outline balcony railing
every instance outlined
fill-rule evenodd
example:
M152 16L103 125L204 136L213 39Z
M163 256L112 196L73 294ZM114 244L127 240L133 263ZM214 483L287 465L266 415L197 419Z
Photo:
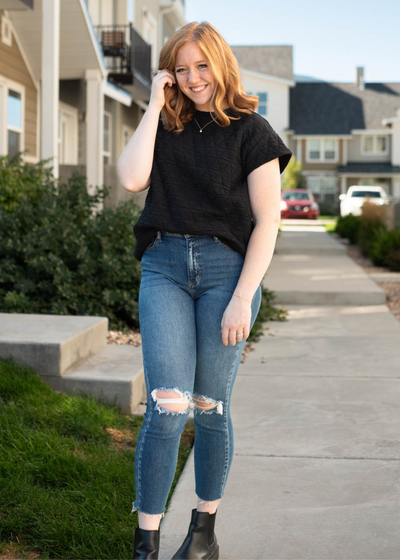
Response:
M104 54L110 78L119 83L128 84L132 82L132 75L139 74L149 85L152 81L151 70L151 48L137 32L130 23L129 25L121 25L95 26L96 32Z

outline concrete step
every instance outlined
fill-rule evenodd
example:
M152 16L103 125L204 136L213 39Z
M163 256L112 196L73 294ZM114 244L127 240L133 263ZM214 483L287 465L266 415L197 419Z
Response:
M346 245L333 236L325 232L313 232L302 226L298 226L299 231L282 231L277 240L274 256L263 280L263 285L274 292L276 296L275 302L280 304L309 305L377 305L385 303L386 297L384 292L347 254Z
M63 376L44 376L43 379L54 389L70 394L75 394L81 391L86 394L90 394L98 398L103 398L108 404L120 406L122 411L129 414L138 414L143 413L143 405L146 401L146 390L144 377L141 346L121 345L107 345L105 349L85 361L78 366L70 368Z
M263 285L274 292L276 296L275 302L281 304L318 305L376 305L385 303L386 299L384 291L351 259L345 255L316 255L300 253L298 254L278 254L274 256L263 280Z
M137 414L142 402L146 402L146 397L141 346L119 345L107 345L108 319L104 317L82 316L67 316L32 314L0 313L0 358L11 359L16 363L32 367L46 383L54 389L70 394L80 391L103 399L110 404L116 404L126 413Z
M275 254L295 254L336 255L347 255L347 247L331 234L328 234L323 226L305 226L299 225L297 226L286 226L281 228L281 232L277 239L275 250Z
M375 281L376 282L387 282L400 283L400 272L395 272L390 271L390 272L367 273L368 277Z
M18 364L30 366L43 376L60 376L70 368L102 350L107 345L108 319L104 317L84 316L67 316L40 314L0 313L0 358L7 359L12 359Z

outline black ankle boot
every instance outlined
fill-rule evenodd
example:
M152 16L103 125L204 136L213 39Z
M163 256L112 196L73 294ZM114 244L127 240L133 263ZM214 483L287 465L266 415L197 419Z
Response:
M192 516L187 535L181 546L171 559L174 560L217 560L219 557L219 546L214 532L216 513L211 514L207 512L199 512L196 508L192 510Z
M133 560L158 560L160 539L160 529L154 530L145 530L137 527L135 531Z

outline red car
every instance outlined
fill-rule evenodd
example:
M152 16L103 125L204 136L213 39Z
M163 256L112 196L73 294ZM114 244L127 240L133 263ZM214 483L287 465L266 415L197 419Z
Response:
M304 219L318 219L319 215L319 206L310 190L306 189L294 189L292 190L283 190L281 197L281 219L291 218Z

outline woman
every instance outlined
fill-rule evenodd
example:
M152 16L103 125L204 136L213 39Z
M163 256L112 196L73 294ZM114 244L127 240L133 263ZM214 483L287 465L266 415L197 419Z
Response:
M163 46L159 60L159 71L153 80L149 105L136 131L120 156L117 171L122 187L134 193L150 187L143 211L134 227L136 242L134 255L142 264L139 305L144 370L147 393L147 406L137 445L135 460L136 499L132 511L138 511L139 525L135 532L134 559L158 559L160 522L175 473L179 443L190 409L194 413L195 429L194 453L197 508L193 510L187 536L173 559L219 559L219 548L214 531L217 507L223 495L233 456L233 430L230 412L230 398L245 342L255 321L261 302L261 282L273 255L280 218L280 177L292 154L266 120L256 112L259 98L246 94L241 83L239 67L230 47L211 24L193 22L179 29Z

